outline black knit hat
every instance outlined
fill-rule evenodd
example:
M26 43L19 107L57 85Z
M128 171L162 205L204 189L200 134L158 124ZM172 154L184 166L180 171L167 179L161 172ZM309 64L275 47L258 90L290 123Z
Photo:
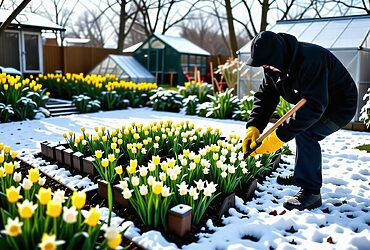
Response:
M256 36L253 40L251 46L251 56L248 60L246 64L255 67L259 67L265 65L272 66L282 71L284 69L285 61L287 53L287 48L284 39L280 35L270 31L263 31Z

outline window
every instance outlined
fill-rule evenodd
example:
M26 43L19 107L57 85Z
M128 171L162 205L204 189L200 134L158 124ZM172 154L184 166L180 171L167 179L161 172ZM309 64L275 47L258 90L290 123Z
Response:
M24 33L24 42L25 62L25 71L40 71L40 54L39 47L39 34L34 34Z
M20 70L20 62L19 49L20 51L19 42L19 33L17 32L9 32L5 31L0 37L0 66L7 67L11 67Z

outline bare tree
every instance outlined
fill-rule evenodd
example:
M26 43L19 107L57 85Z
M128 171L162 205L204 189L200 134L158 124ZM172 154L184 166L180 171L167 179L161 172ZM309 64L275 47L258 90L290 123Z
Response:
M230 50L231 50L230 53L233 58L236 58L236 53L238 48L237 41L235 33L234 22L233 14L232 13L231 0L225 0L226 13L227 17L228 27L229 32Z
M95 11L86 10L79 16L77 20L70 28L68 33L66 33L66 37L86 38L90 40L89 45L93 47L103 47L110 38L115 35L113 32L108 30L110 24L107 20L103 20L100 15L98 19L99 13Z
M139 25L145 30L147 36L161 29L161 34L165 34L168 30L178 25L183 21L187 19L192 12L196 9L196 6L200 0L186 1L188 0L135 0L137 7L140 11L141 16L137 23ZM162 27L159 27L161 23Z

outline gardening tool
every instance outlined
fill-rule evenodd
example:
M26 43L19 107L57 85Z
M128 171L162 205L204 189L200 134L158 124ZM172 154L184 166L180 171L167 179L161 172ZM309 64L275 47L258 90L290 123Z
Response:
M256 146L253 146L255 147L249 149L244 155L244 158L246 158L252 153L260 146L261 146L263 140L268 136L275 130L284 122L300 109L307 101L305 98L302 98L296 105L283 116L270 128L256 140Z

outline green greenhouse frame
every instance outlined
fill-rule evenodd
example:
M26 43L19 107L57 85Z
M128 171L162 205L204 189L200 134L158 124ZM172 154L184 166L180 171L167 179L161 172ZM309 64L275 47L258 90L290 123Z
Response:
M179 37L155 34L153 34L141 43L132 46L122 51L125 53L130 53L150 72L155 76L158 84L167 83L171 85L176 84L182 84L187 80L185 77L186 73L193 77L195 67L200 71L200 75L203 76L207 75L208 58L211 54L183 37Z

